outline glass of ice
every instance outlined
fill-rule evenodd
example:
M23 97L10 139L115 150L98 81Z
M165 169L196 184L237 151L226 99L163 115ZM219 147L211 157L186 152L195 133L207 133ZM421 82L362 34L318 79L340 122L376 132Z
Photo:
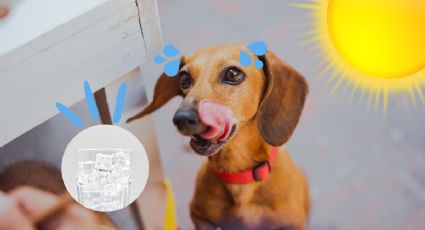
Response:
M113 148L105 149L78 149L77 152L76 179L78 195L78 201L86 207L98 211L112 211L120 209L128 205L128 200L131 182L131 163L132 153L131 149Z

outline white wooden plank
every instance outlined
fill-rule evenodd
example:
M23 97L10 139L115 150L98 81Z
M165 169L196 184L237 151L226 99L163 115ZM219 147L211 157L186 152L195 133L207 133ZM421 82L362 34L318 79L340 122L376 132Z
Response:
M155 29L160 27L160 22L158 14L158 10L157 1L155 0L143 1L145 0L136 0L139 11L140 16L141 14L140 21L144 38L145 46L147 48L148 64L155 65L152 61L154 55L160 54L162 45L162 37L161 30ZM144 80L147 97L148 101L152 100L154 87L158 77L157 74L153 76L144 76Z
M143 38L141 34L137 8L133 0L109 0L100 6L36 39L29 43L0 58L0 146L10 141L35 126L56 114L55 102L59 101L70 106L84 97L82 86L84 80L88 80L92 86L93 90L99 89L138 66L146 60Z
M71 19L67 22L51 31L37 37L33 37L29 34L25 35L34 38L28 42L22 43L19 49L13 49L6 53L2 54L0 52L0 72L8 68L18 65L25 60L39 53L44 50L56 45L61 45L62 41L77 33L94 28L92 26L115 12L124 8L128 8L133 5L132 1L126 0L122 1L110 0L76 17ZM3 50L9 50L9 44L12 48L13 45L3 41L4 38L10 37L11 40L20 40L20 34L9 33L11 34L4 33L0 38L2 38L2 42L0 44ZM26 22L31 22L33 18L26 18ZM43 31L48 30L45 28L39 30ZM28 23L27 27L31 27L32 25ZM133 14L134 18L138 16ZM114 23L110 26L113 27Z
M10 14L4 19L0 21L0 36L1 40L0 47L0 55L5 54L16 48L20 47L24 44L29 42L55 28L93 9L107 1L108 0L71 0L39 0L35 1L31 0L10 0L6 2L10 9Z
M145 47L147 51L148 56L152 59L153 56L157 54L161 51L162 43L162 36L160 28L160 21L159 17L157 1L155 0L136 0L137 6L139 10L140 19L140 23L142 28L142 33L144 37Z

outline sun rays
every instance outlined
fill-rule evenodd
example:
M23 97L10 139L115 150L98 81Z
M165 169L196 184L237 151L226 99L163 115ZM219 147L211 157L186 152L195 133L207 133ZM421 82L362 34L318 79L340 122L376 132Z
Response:
M358 94L362 103L366 102L368 108L373 107L376 112L380 106L386 113L390 96L405 94L409 96L414 106L419 102L425 105L425 99L423 91L425 83L425 26L425 17L421 10L425 11L425 4L418 0L401 1L388 0L385 5L383 0L377 0L372 4L365 0L314 0L300 3L295 3L291 5L305 10L305 16L310 22L302 25L304 32L302 45L306 47L321 60L316 63L319 69L319 77L327 77L327 86L331 88L331 95L342 88L348 92L351 101Z

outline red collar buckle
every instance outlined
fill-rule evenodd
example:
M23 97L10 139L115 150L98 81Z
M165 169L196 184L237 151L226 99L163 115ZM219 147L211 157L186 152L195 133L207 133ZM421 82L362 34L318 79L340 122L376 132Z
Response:
M255 166L252 170L253 174L253 177L255 181L260 181L266 178L271 172L271 166L269 161L267 160L268 161L264 161Z

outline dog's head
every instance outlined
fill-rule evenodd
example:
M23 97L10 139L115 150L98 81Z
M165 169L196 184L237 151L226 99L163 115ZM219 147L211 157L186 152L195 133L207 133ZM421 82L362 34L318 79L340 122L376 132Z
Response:
M263 56L257 58L252 54L251 59L258 58L263 61L264 65L262 69L258 69L254 66L243 67L239 62L240 49L248 50L241 45L228 45L204 49L193 54L182 58L179 74L175 77L169 77L162 73L155 87L153 101L140 113L129 119L129 121L139 118L154 111L163 105L174 96L180 95L184 98L179 108L174 115L173 122L181 134L191 137L191 146L196 153L203 155L211 155L217 153L227 142L233 136L237 134L238 127L255 119L259 132L266 142L274 146L279 146L287 142L297 124L303 108L308 89L305 79L295 70L277 57L273 52L269 51Z

